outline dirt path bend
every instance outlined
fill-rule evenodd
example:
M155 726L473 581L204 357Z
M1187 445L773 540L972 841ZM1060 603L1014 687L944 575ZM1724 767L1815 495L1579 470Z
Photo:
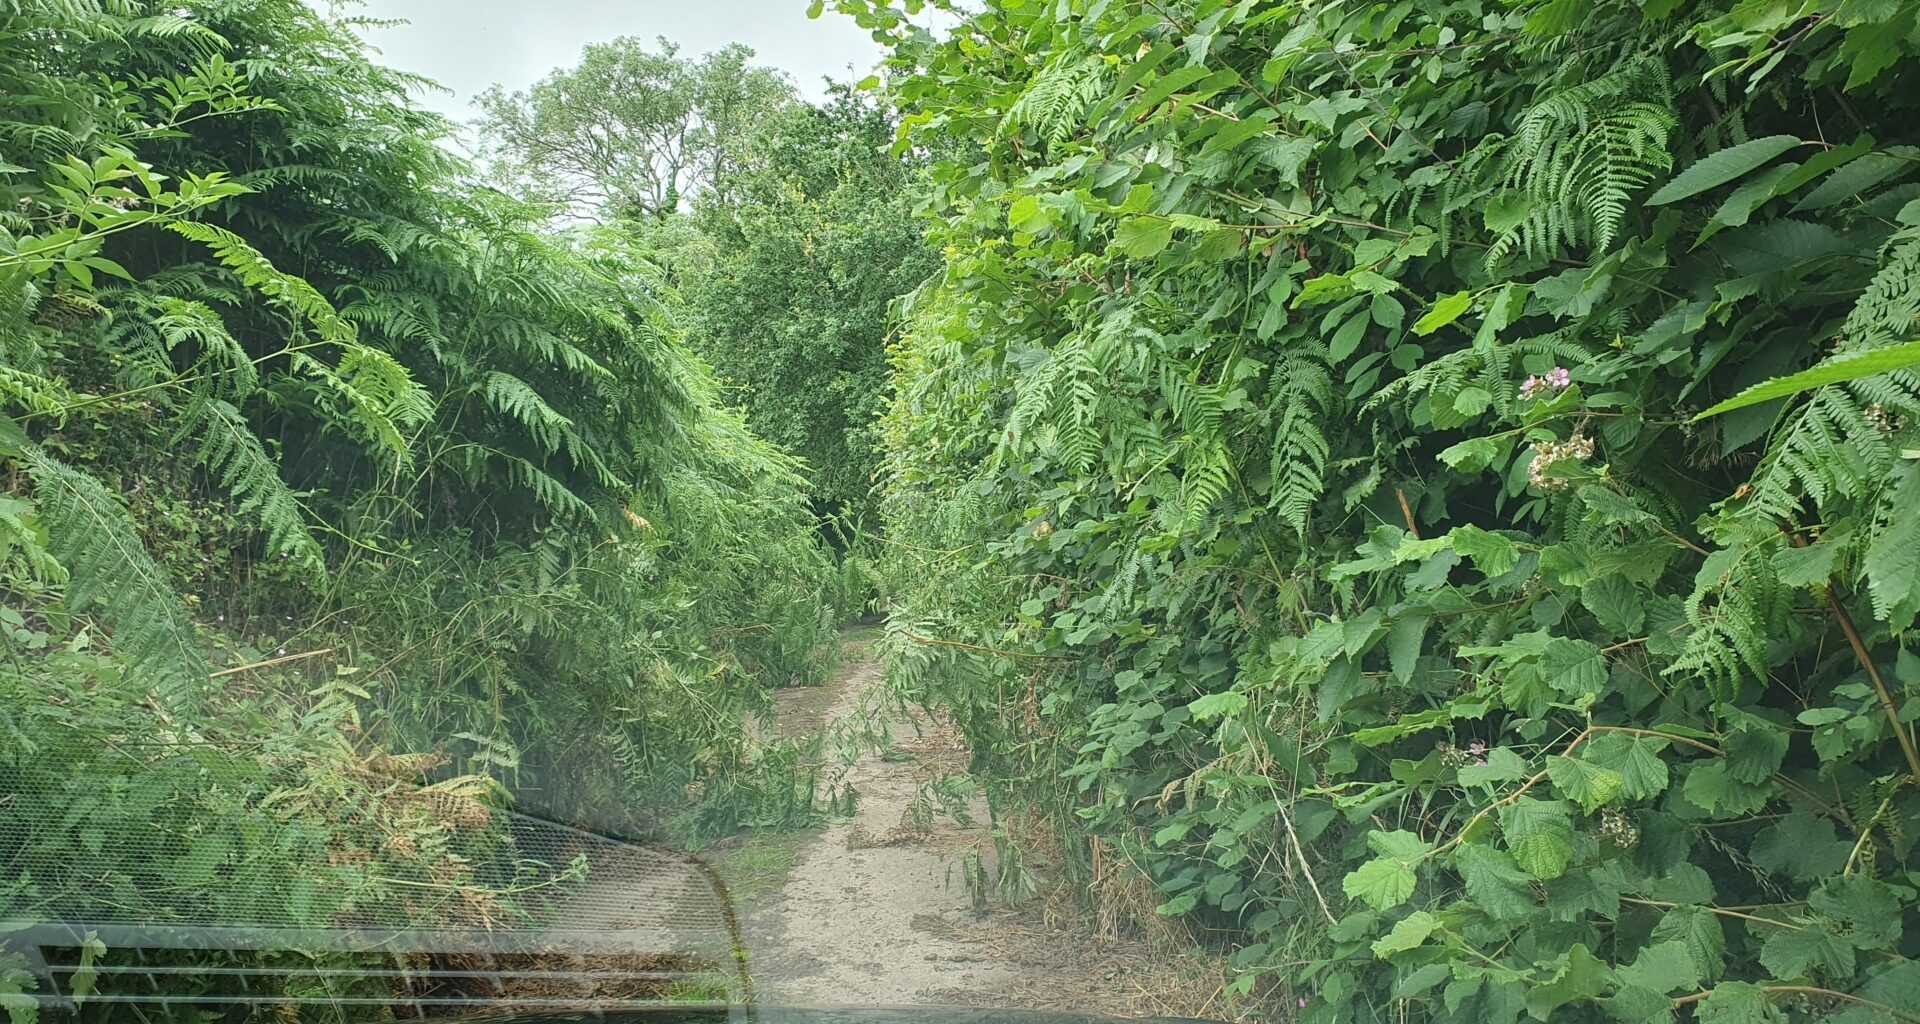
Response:
M959 867L963 850L980 835L939 818L930 831L904 834L901 825L929 773L924 760L867 750L845 767L842 779L859 793L854 816L804 840L781 891L750 908L743 926L758 1000L775 1005L890 1005L964 1001L967 994L995 1004L994 994L1011 990L1022 981L1026 966L995 954L985 943L959 935L975 913ZM846 666L824 692L787 691L781 710L782 727L832 724L856 714L879 677L878 665L862 656ZM896 735L913 737L913 722L892 722ZM974 808L976 819L984 819L984 808Z

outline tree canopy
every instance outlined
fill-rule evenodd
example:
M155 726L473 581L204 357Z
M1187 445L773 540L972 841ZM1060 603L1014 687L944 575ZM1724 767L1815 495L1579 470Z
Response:
M797 102L793 87L782 72L752 65L753 50L735 43L697 59L681 56L677 45L662 38L651 51L642 40L625 35L605 43L588 44L577 66L556 70L526 90L510 92L496 86L478 97L483 114L479 126L495 169L524 194L617 217L655 217L681 209L683 200L704 189L724 191L742 157L743 139L760 121Z

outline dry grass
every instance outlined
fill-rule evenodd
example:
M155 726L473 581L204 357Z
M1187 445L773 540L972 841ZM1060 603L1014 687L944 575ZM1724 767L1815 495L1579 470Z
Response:
M399 1019L408 1019L413 999L451 999L479 1001L471 1006L436 1006L415 1010L412 1017L466 1019L478 1013L551 1012L557 1009L600 1010L618 1007L726 998L727 967L711 960L673 955L586 953L557 950L545 953L435 954L425 957L420 966L442 971L471 972L463 976L424 978L410 986L396 986L394 1012Z
M1057 881L1044 885L1039 896L1013 908L997 906L974 922L929 921L925 929L976 943L1023 968L1021 981L991 997L1002 1006L1115 1016L1162 1016L1227 1019L1237 1014L1227 1004L1224 988L1229 976L1224 953L1203 948L1179 921L1153 913L1160 900L1147 879L1095 846L1095 879L1084 888ZM1035 865L1058 864L1059 844L1053 829L1039 818L1002 818L1002 824ZM952 997L979 1000L981 992L954 992Z

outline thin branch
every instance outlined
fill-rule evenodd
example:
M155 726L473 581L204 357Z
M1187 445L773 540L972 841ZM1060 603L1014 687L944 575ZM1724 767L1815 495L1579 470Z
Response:
M1815 986L1781 985L1762 985L1759 990L1768 994L1790 994L1813 995L1848 1002L1879 1011L1908 1024L1920 1024L1920 1016L1880 1003L1847 993ZM1687 996L1678 997L1673 1000L1673 1006L1678 1007L1711 998L1716 990L1710 988Z
M953 647L998 656L1037 659L1052 659L1059 656L1030 652L1009 651L957 641L947 640L923 636L903 628L898 628L894 631L918 644Z
M1863 668L1876 694L1881 707L1902 750L1910 770L1910 780L1920 785L1920 749L1916 748L1915 740L1902 721L1891 694L1842 600L1842 591L1837 581L1830 580L1826 599L1856 658ZM1808 543L1804 536L1796 532L1790 536L1795 547L1807 547Z
M328 647L274 658L211 672L209 678L218 678L241 673L252 670L270 667L290 662L331 654L335 648Z

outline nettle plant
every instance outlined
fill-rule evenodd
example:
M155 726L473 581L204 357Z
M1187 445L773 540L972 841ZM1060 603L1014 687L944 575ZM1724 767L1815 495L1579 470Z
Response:
M940 39L912 22L921 4L836 3L896 49L889 81L905 113L904 144L972 144L936 170L935 231L948 271L914 300L889 417L886 508L895 534L897 685L952 710L1009 795L1101 839L1150 875L1174 912L1234 944L1238 991L1276 986L1302 1020L1920 1021L1915 823L1920 817L1920 656L1910 638L1920 606L1920 169L1916 8L1904 4L1527 3L995 2Z

